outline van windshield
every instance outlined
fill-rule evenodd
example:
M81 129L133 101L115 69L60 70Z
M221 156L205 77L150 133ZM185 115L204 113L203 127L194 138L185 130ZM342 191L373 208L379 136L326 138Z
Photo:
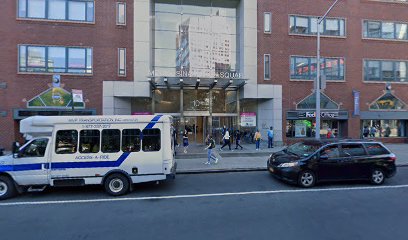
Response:
M296 143L288 147L285 151L290 154L294 154L298 156L302 156L306 157L311 155L312 154L322 146L320 144L303 142L298 142L300 143Z

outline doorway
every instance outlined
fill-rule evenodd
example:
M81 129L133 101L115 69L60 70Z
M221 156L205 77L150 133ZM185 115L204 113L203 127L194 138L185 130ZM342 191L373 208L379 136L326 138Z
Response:
M184 123L188 133L189 142L200 144L204 144L205 139L207 130L207 125L208 117L205 117L201 116L199 117L185 117L184 119Z

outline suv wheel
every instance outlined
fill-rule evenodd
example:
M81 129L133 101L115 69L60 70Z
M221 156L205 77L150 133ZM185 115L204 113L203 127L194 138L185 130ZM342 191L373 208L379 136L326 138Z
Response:
M312 187L315 185L316 179L315 175L312 171L306 170L307 171L302 171L299 175L298 183L300 186L305 188Z
M6 176L0 176L0 200L2 200L7 199L13 197L16 193L16 189L13 180Z
M371 183L376 185L380 185L384 183L385 179L385 174L383 170L377 168L372 171L371 178Z

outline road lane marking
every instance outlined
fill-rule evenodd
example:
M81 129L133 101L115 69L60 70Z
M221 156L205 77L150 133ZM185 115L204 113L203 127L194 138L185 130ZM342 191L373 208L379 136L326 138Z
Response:
M371 187L355 187L333 188L302 189L294 190L278 190L260 191L240 192L220 193L198 194L185 195L161 196L139 197L125 197L113 198L97 199L75 200L67 200L45 201L21 202L16 202L0 203L0 206L9 206L32 205L39 205L62 204L89 203L107 202L128 201L153 200L177 199L190 198L202 198L213 197L232 196L253 195L272 194L295 193L306 193L323 192L344 191L367 190L382 190L395 189L408 188L408 184L406 185L383 186Z

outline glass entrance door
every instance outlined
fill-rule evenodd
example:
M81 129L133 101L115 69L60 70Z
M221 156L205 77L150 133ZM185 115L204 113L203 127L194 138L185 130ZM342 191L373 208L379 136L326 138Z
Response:
M207 129L207 117L185 117L184 119L184 123L186 128L188 132L189 142L193 143L202 144L204 143L206 135Z

